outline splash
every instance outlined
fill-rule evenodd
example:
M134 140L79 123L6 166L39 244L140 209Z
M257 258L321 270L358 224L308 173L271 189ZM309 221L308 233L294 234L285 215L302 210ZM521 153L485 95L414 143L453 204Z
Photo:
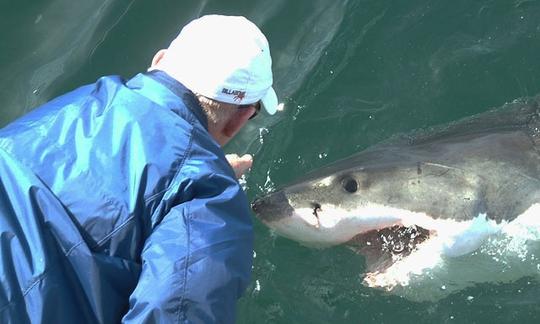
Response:
M468 222L447 223L423 242L419 243L409 255L402 258L398 256L393 264L382 271L367 272L363 283L370 287L382 289L413 300L435 300L443 298L452 293L483 282L510 283L526 276L537 280L540 273L540 223L537 218L540 213L540 204L535 204L513 221L498 224L481 215Z

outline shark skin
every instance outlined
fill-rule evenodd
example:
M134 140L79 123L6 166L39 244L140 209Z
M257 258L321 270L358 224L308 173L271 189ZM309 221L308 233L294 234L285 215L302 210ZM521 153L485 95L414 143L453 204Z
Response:
M506 247L516 244L516 251L506 250L497 260L508 258L520 264L523 260L523 247L529 247L528 255L534 255L540 235L540 97L518 99L503 106L453 123L394 137L373 147L314 171L277 191L252 201L252 209L258 218L278 234L310 247L322 248L342 244L346 245L366 258L365 286L402 293L407 286L421 287L425 298L436 298L478 282L511 281L529 275L538 276L540 265L535 261L515 272L499 270L508 267L508 263L498 264L492 256L504 241ZM452 276L447 270L452 268L452 261L456 264L469 259L471 255L476 255L483 274L478 276L474 270L468 271L469 277L462 274ZM413 291L414 295L420 299L418 291Z

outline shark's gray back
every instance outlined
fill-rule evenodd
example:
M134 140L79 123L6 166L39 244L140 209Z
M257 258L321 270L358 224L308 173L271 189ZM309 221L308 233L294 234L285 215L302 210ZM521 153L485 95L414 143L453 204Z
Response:
M540 203L540 113L539 108L540 96L512 102L496 109L446 125L397 136L366 150L307 175L301 182L314 176L354 174L360 184L358 195L361 200L428 214L437 218L470 219L482 213L497 221L514 219L535 203Z
M468 186L475 192L454 189L458 195L436 196L453 198L447 201L443 198L430 206L427 199L425 205L407 206L418 211L431 211L443 218L467 219L483 212L490 217L499 221L503 219L508 220L514 219L535 203L540 203L540 156L539 152L540 134L540 114L539 107L540 97L516 101L499 108L442 127L425 130L397 139L390 140L386 143L376 147L374 151L382 150L393 157L418 163L418 173L431 173L436 181L436 175L440 175L442 181L447 183L449 192L453 190L451 186L464 188ZM434 183L433 190L441 187ZM466 192L471 195L462 194Z

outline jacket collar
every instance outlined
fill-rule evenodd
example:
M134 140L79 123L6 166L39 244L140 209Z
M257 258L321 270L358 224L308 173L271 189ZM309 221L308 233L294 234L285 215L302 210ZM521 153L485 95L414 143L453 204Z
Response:
M154 70L140 74L153 80L166 88L173 94L180 99L184 104L205 128L208 129L208 125L207 118L195 95L181 83L169 75L165 72L160 70ZM177 107L172 107L173 110L177 110ZM181 113L178 110L177 113ZM136 76L134 79L138 77Z

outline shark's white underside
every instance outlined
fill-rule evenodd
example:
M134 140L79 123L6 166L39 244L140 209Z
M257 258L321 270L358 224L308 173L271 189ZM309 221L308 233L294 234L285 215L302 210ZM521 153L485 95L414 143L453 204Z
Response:
M440 231L421 244L406 258L397 261L382 273L367 273L364 278L364 283L370 287L379 288L415 300L435 300L445 297L453 292L484 282L496 283L508 283L523 278L538 280L540 273L540 239L540 204L535 204L513 221L497 224L486 219L484 214L470 221L446 224L446 230Z
M346 210L338 206L322 206L316 217L312 208L295 209L295 215L271 224L280 234L291 237L307 246L322 247L345 243L359 233L395 225L412 226L419 226L430 231L429 238L416 246L408 256L395 259L391 266L380 272L365 273L364 282L367 286L377 288L418 300L437 299L473 284L487 281L496 282L507 282L527 276L538 276L540 272L540 257L536 260L535 252L540 253L540 246L535 245L540 239L540 204L534 204L513 221L497 223L485 214L481 214L474 218L466 221L433 218L425 214L380 205L370 204L358 210ZM354 215L371 215L361 217Z

